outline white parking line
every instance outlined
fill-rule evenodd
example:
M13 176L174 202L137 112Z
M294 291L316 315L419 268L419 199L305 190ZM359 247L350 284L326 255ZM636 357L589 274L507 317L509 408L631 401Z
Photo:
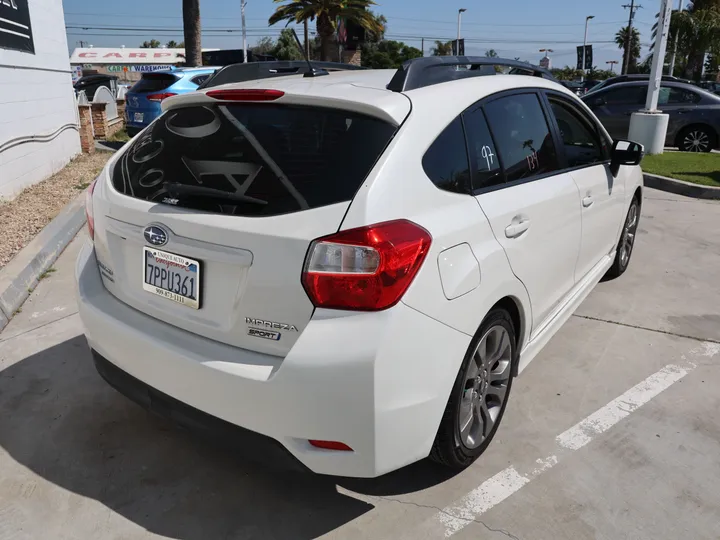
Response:
M509 497L543 473L556 465L560 460L586 445L643 405L680 380L697 367L696 363L689 360L683 355L681 365L669 364L555 438L558 452L543 459L537 459L538 467L526 474L520 474L514 466L510 466L484 482L475 489L437 514L436 519L444 526L446 538L452 536L486 512ZM690 351L688 355L695 356L713 357L720 352L720 345L715 343L703 343L701 347Z

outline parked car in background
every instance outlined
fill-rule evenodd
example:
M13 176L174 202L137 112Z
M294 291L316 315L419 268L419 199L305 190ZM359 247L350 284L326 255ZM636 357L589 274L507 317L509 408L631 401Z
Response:
M682 151L708 152L718 147L720 128L720 97L701 89L694 85L675 82L662 82L657 108L670 115L666 139L666 146L678 146ZM595 90L582 97L583 101L590 107L614 139L622 139L628 136L631 114L641 109L645 104L648 88L648 82L626 82Z
M650 76L646 74L628 74L609 78L601 82L590 88L588 91L597 91L612 85L628 82L645 82L649 81ZM668 75L662 75L662 82L676 82L688 84L693 84L692 81L687 80Z
M142 74L142 78L126 93L126 128L129 135L133 136L143 129L161 114L161 104L163 100L169 97L194 91L214 73L216 67L202 67L198 68L178 68L166 71L159 71Z
M76 92L84 91L89 101L92 101L94 95L98 88L103 87L107 87L114 95L117 88L117 81L118 77L113 75L99 74L93 74L91 75L86 75L77 80L77 82L73 85Z
M720 95L720 82L708 81L702 81L697 84L699 87L717 95Z

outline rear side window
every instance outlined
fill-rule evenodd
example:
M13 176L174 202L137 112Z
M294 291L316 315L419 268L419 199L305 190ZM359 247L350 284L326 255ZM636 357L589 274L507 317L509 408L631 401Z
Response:
M113 170L114 187L123 193L146 200L210 212L247 216L269 216L295 212L351 200L396 131L394 126L378 119L337 109L259 104L235 104L231 105L196 106L170 110L162 116L138 139L134 140Z
M448 191L463 193L469 192L469 181L470 177L468 155L462 121L459 116L449 125L445 129L432 144L423 157L422 164L426 174L438 188Z
M497 146L497 150L502 160L508 182L519 180L546 174L559 169L557 154L547 122L537 95L532 93L529 94L517 94L494 100L483 106Z
M158 92L167 88L173 84L178 80L177 76L167 73L149 73L141 75L142 77L130 90L130 92L138 93L153 92Z
M191 79L191 82L197 85L200 85L204 83L210 76L209 74L204 74L206 75L200 75L196 76Z
M668 104L672 105L693 104L700 101L700 96L696 93L690 90L683 88L662 86L659 91L658 104L661 105Z
M501 184L504 180L494 143L487 124L482 108L478 108L473 111L464 115L464 119L470 153L473 172L473 189L479 189Z

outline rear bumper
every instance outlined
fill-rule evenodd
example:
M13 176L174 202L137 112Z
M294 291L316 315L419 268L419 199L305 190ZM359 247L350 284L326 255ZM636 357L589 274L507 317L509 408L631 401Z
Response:
M276 440L242 428L219 419L181 402L151 387L123 371L93 350L92 353L95 366L98 372L107 383L119 392L149 411L166 418L206 438L232 448L234 452L249 460L266 462L283 469L310 472Z
M233 425L276 441L304 466L317 473L344 476L375 477L428 456L453 383L471 338L402 304L380 313L341 313L318 310L285 359L229 346L179 329L144 314L115 299L102 284L91 243L82 249L77 265L79 311L90 346L102 360L98 360L100 373L114 386L142 404L157 402L161 411L196 410L202 418L192 413L194 425ZM354 450L349 452L321 450L310 445L308 439L344 442Z

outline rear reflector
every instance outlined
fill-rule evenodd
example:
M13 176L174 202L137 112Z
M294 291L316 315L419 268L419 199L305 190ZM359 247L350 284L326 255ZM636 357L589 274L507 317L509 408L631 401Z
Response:
M223 90L212 90L207 92L206 95L215 99L227 101L273 101L285 95L283 91L271 89L225 89Z
M393 306L400 300L419 270L430 247L432 239L429 233L417 224L404 220L398 220L345 231L314 241L310 247L302 277L302 282L307 294L316 307L350 310L371 311L382 310Z
M93 202L92 198L97 181L97 177L90 185L86 190L85 199L85 203L86 219L88 227L88 232L91 240L94 240L94 231L95 233L94 220Z
M165 99L176 95L178 94L172 93L158 93L154 94L150 94L146 96L147 101L157 102L161 102Z
M330 450L343 451L353 451L352 448L341 442L333 441L309 440L308 442L313 446L319 448Z

